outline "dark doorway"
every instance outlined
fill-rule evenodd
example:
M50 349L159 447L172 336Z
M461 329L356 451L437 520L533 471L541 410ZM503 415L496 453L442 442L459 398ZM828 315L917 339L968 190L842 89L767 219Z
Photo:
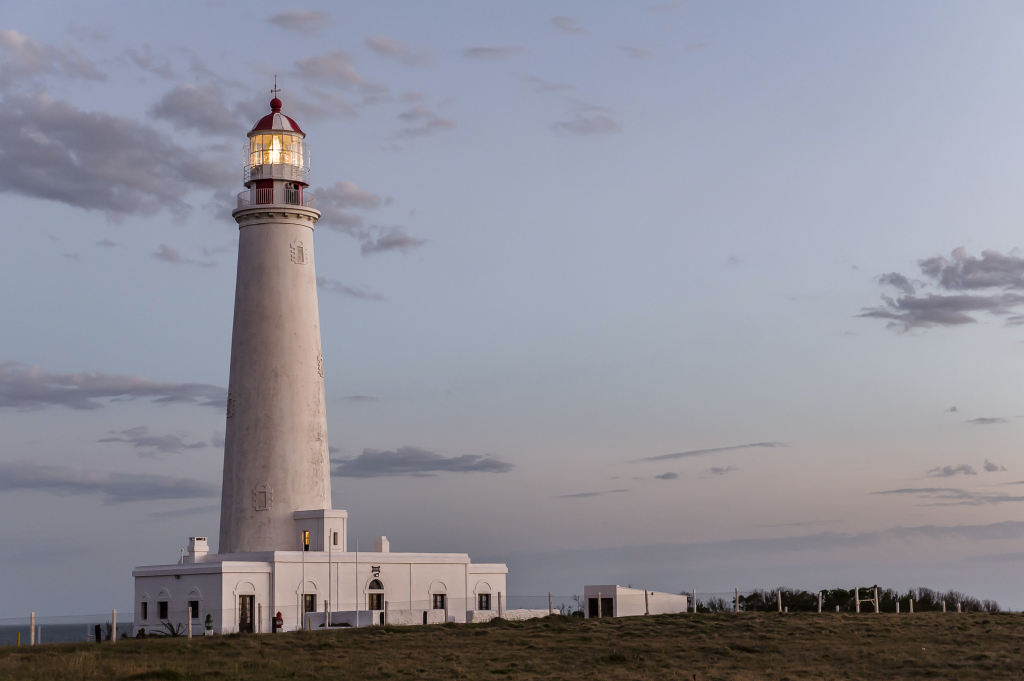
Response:
M428 621L428 618L427 611L424 611L422 621L423 619L423 624L426 625Z
M613 598L601 598L601 613L598 612L598 598L588 598L588 617L592 618L603 617L613 617Z
M253 629L254 620L253 616L255 595L241 595L239 598L239 633L253 633Z
M379 622L382 627L385 623L385 614L382 610L379 615Z
M378 593L368 593L368 610L383 610L383 596L385 595L382 592Z
M476 609L483 611L492 609L491 608L490 594L478 594L478 608Z
M304 594L304 613L317 612L317 598L316 594Z
M432 601L432 605L433 609L437 610L441 610L445 609L446 605L446 594L433 594Z

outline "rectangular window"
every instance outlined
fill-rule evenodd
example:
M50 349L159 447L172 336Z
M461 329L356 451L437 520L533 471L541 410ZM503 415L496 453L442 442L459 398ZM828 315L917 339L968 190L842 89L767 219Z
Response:
M446 594L433 594L433 609L445 609L446 603Z
M311 612L317 612L317 601L316 594L304 594L304 612L308 613Z
M193 620L200 620L199 609L199 600L188 601L188 605L191 610L191 616Z
M368 593L368 603L367 610L383 610L383 593Z
M339 542L339 533L337 532L333 532L333 546L337 546Z
M490 594L478 594L478 610L491 610L490 599Z
M303 543L303 551L310 551L310 535L309 531L303 531L302 535Z
M141 619L144 621L148 619L148 602L141 602Z
M162 620L168 619L168 601L158 601L158 618Z

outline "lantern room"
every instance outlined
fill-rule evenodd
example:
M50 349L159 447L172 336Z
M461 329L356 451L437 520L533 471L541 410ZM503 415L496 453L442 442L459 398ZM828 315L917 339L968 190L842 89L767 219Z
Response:
M244 184L249 190L238 195L238 207L269 204L303 205L311 208L315 207L313 195L304 191L309 182L310 160L309 146L304 142L305 134L294 120L281 113L282 101L275 96L270 102L271 112L260 119L248 134L248 142L243 146Z

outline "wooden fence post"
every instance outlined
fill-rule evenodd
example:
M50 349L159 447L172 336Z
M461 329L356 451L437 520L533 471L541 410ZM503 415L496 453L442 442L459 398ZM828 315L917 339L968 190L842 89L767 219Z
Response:
M735 590L734 611L734 613L739 613L739 599L738 586Z
M783 612L782 600L782 596L781 589L777 590L778 612Z

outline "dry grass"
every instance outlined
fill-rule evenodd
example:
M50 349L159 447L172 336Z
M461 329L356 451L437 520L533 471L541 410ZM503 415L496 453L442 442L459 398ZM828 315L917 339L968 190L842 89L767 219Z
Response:
M72 644L0 649L0 679L112 680L129 679L432 679L735 679L1017 679L1024 676L1021 653L1024 646L1024 615L931 613L909 615L779 614L754 613L735 615L683 615L594 620L571 619L558 616L521 623L493 622L489 624L383 628L254 636L119 641L116 645Z

